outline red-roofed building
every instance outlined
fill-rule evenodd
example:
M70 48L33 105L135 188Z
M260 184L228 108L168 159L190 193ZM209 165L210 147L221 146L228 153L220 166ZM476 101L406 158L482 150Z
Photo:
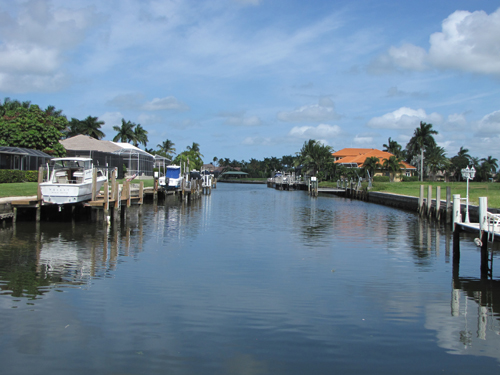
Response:
M349 168L361 168L368 157L377 157L381 165L384 160L394 155L388 152L382 151L376 149L362 148L345 148L332 154L335 159L335 164L343 165ZM408 176L413 176L416 171L416 168L408 163L402 161L401 163L405 166L401 168L404 175ZM374 175L389 175L388 171L378 170Z

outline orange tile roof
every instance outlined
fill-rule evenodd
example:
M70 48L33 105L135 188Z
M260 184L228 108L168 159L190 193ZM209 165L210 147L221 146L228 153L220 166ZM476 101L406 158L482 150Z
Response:
M388 159L389 157L394 156L393 154L375 149L361 148L345 148L332 154L335 158L341 158L333 163L342 164L352 164L356 163L360 168L368 157L375 157L379 158L380 162L382 163L384 159ZM406 169L416 169L416 168L405 162L402 162Z

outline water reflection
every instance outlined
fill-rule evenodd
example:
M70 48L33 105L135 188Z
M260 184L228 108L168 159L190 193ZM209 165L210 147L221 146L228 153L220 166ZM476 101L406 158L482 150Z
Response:
M335 197L312 198L300 192L278 192L264 187L222 187L190 205L171 200L159 205L146 205L141 212L133 210L124 222L115 225L28 223L0 232L0 307L3 313L0 327L6 339L0 345L0 361L10 369L19 367L19 373L35 372L65 373L78 367L75 373L101 372L118 373L275 373L300 374L305 372L370 374L376 372L388 374L436 372L473 373L480 355L483 369L498 369L500 294L497 282L483 281L473 276L480 271L476 249L463 242L461 275L449 264L450 233L447 228L408 212Z
M48 222L19 224L7 229L0 230L0 287L2 294L35 299L37 296L41 296L57 286L88 286L93 278L100 278L111 277L118 267L118 257L135 257L144 250L142 246L144 239L143 221L138 219L138 209L135 209L126 221L108 226L103 224L99 225L86 225L71 223L52 223Z

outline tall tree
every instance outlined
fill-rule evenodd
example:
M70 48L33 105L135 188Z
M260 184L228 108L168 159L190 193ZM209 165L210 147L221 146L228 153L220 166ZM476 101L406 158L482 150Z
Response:
M402 172L401 171L401 170L404 166L402 162L395 156L393 155L388 158L384 159L382 165L383 168L389 171L390 177L390 181L393 182L395 177Z
M118 133L113 139L114 142L118 142L118 141L122 142L127 143L131 141L134 141L135 137L134 129L135 125L135 124L130 121L126 121L122 117L122 123L121 127L119 126L113 126L113 130L117 131Z
M148 132L139 124L137 124L134 129L134 137L133 142L134 146L138 147L139 144L144 144L142 145L146 146L148 141L149 141L147 136Z
M438 134L436 130L432 129L432 124L428 124L421 121L419 127L415 129L414 134L407 145L408 156L411 157L420 154L420 174L421 172L420 180L423 181L424 169L424 153L426 148L435 146L436 144L433 135Z
M161 151L165 153L165 156L170 158L171 159L176 152L175 143L168 139L167 139L161 143L156 146L159 147Z
M394 155L398 158L401 159L403 155L402 148L402 147L398 142L393 140L389 136L388 140L388 144L383 144L384 150L382 150L390 153Z
M367 157L364 162L362 166L363 170L368 172L372 181L376 170L381 168L383 166L382 165L379 158L375 156L371 156L373 157Z
M66 127L68 122L65 116L55 117L47 114L36 105L31 105L27 107L21 106L11 108L7 110L3 116L0 116L0 145L5 146L28 148L43 151L54 156L64 156L67 152L59 141L62 136L62 132Z
M311 139L305 142L303 146L297 156L296 165L302 165L304 169L306 174L310 174L315 175L324 168L325 170L328 163L333 163L334 160L332 154L333 150L330 146L324 145L321 142Z
M99 121L97 117L88 116L88 117L80 121L80 123L77 127L80 133L79 134L87 135L91 137L99 140L105 137L105 134L100 130L101 126L106 123L103 121Z
M436 145L435 146L428 148L426 152L426 166L429 177L430 175L435 182L436 180L438 172L447 170L450 165L450 160L446 156L446 152L444 148Z
M469 150L462 146L458 152L457 155L453 156L450 160L450 171L458 182L461 178L461 169L466 168L470 163L472 157L468 154Z
M492 157L493 156L489 156L486 158L482 158L481 160L481 164L477 170L477 180L484 181L488 181L496 171L498 168L498 161L497 159Z

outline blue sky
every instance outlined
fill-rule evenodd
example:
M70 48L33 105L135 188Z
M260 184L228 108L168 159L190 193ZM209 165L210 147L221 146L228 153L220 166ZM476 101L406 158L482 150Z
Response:
M463 145L476 157L492 156L500 158L500 3L493 1L408 0L404 1L236 0L191 1L105 0L0 0L0 98L28 100L43 107L53 105L67 116L82 119L90 115L105 121L103 130L110 141L115 134L111 127L121 124L122 118L142 125L149 133L148 149L170 138L179 153L194 142L199 143L205 162L210 162L214 156L240 160L295 154L308 139L318 139L338 150L347 147L383 148L389 137L405 146L421 120L431 124L439 133L435 138L451 158Z

